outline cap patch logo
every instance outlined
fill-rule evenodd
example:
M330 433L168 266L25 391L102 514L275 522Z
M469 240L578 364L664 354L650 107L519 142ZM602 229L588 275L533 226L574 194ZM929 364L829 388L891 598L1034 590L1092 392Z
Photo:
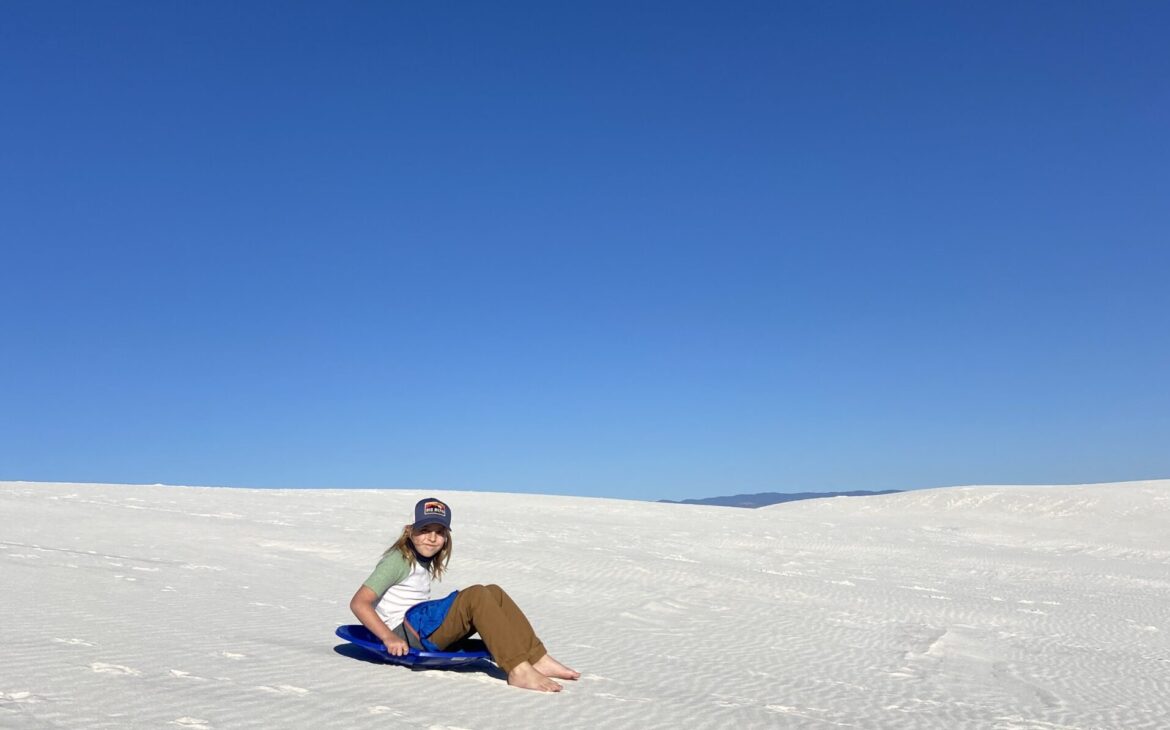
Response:
M426 502L423 511L424 516L438 516L445 517L447 513L445 505L440 502Z

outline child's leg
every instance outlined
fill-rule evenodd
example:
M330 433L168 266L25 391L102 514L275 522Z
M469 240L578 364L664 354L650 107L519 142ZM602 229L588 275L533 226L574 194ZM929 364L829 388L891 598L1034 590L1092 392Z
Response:
M562 664L550 655L540 641L536 640L530 648L527 660L536 670L545 676L551 678L575 680L580 677L580 673ZM487 589L499 600L501 607L517 624L522 623L528 626L528 621L523 613L506 592L496 585L488 585Z
M441 648L445 648L477 631L483 639L496 662L503 669L509 672L522 663L534 661L547 654L527 619L511 599L497 586L474 585L460 591L441 625L427 638Z
M546 656L547 652L543 644L536 635L528 619L518 606L504 590L495 584L488 584L486 588L493 600L499 605L509 624L524 635L530 637L525 658L529 662L535 664L541 657Z

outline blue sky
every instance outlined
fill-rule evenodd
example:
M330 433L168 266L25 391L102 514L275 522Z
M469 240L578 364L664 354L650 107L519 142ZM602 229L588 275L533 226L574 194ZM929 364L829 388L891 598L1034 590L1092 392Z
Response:
M691 3L679 2L5 3L0 22L0 478L289 487L412 487L677 499L744 492L903 488L978 483L1062 483L1170 477L1170 136L1170 7L1163 3Z

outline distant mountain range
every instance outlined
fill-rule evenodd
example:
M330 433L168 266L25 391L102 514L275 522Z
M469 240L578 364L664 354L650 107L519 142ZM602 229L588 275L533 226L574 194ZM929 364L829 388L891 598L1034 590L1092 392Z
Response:
M657 500L665 503L707 505L749 508L755 508L792 501L843 496L871 496L898 493L905 490L888 490L874 491L854 490L856 491L783 493L769 492L762 493L679 500Z

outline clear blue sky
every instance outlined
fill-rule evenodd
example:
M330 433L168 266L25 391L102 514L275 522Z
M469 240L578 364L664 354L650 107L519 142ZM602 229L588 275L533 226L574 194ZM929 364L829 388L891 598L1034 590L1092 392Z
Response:
M1170 4L1146 3L541 2L10 2L0 14L0 479L304 487L414 487L679 499L741 492L900 488L976 483L1066 483L1170 476Z

